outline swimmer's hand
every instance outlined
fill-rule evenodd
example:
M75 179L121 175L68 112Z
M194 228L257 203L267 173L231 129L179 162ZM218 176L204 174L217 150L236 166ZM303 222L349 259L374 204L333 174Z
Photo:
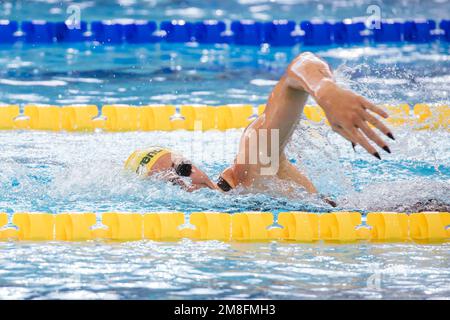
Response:
M192 172L190 176L190 177L192 184L197 186L197 189L206 187L212 189L216 189L216 185L210 180L206 173L205 173L201 170L195 166L192 167Z
M384 118L388 117L387 113L364 98L349 90L344 89L340 87L334 82L332 73L327 63L308 51L300 55L292 62L288 68L286 76L286 84L293 89L305 91L315 98L318 104L322 107L333 130L354 144L359 144L375 157L380 158L380 156L374 147L368 142L367 138L373 141L384 150L390 153L388 145L369 127L369 123L393 140L394 138L390 130L377 118L372 113L377 114Z
M370 139L386 152L391 153L387 143L368 125L371 124L391 139L395 139L390 130L377 118L371 113L375 113L384 118L388 117L387 113L363 97L349 90L341 88L331 80L324 79L316 93L315 98L318 103L323 109L330 124L333 130L354 144L359 144L371 154L380 159L380 155L373 146L369 143L368 139Z
M167 179L170 182L174 185L178 185L179 186L184 190L188 192L192 192L202 188L208 187L206 185L198 184L189 184L179 177L174 175L174 176L171 177Z
M332 207L334 208L337 207L337 203L333 200L330 198L326 196L321 196L321 199Z
M204 188L216 189L216 185L211 181L205 173L196 167L192 165L192 171L190 176L185 178L184 179L177 175L174 171L170 171L166 173L163 177L168 181L175 185L179 186L186 191L191 192L199 189Z

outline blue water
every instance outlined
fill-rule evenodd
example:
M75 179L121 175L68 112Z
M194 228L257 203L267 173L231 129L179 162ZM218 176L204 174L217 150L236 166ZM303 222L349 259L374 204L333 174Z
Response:
M121 244L89 243L0 243L0 298L123 298L153 299L280 298L293 299L334 298L398 298L437 299L450 297L449 245L379 244L243 244L212 241L198 242L184 240L176 243L134 242ZM281 195L282 184L265 193L237 190L225 195L208 190L187 193L163 182L137 180L122 171L123 162L133 150L157 143L184 153L214 178L233 160L242 129L224 132L209 131L202 134L190 132L68 133L0 131L0 212L34 211L55 213L78 212L221 211L225 212L306 210L318 212L331 210L319 200L299 190L290 198ZM188 104L263 103L290 60L306 48L266 48L159 44L142 46L95 47L90 44L39 46L18 45L0 47L0 103L93 104L125 103L139 105L159 103L170 104ZM407 126L392 128L397 140L391 143L392 155L384 154L381 162L357 148L355 153L349 144L324 125L314 125L302 120L288 148L288 156L308 174L321 192L337 199L340 210L377 211L414 211L413 204L434 199L443 209L450 207L450 134L449 130L417 131ZM309 48L327 60L335 71L337 81L379 103L427 103L449 104L449 45L437 44L339 48L335 47ZM122 5L109 1L85 1L82 13L86 20L115 17L135 17L158 20L183 16L190 19L211 18L220 13L229 18L292 18L299 20L309 17L338 18L364 15L368 1L340 1L330 5L313 1L280 1L266 3L262 1L182 2L121 1ZM61 19L69 2L39 1L1 1L3 19ZM391 2L380 5L387 16L443 18L449 2ZM436 205L431 203L421 209L436 210ZM379 278L379 286L370 282Z
M199 103L216 105L227 103L265 103L272 87L283 73L289 61L301 52L306 50L315 52L328 61L341 82L379 103L410 103L428 102L448 104L450 91L449 76L450 62L449 57L450 45L443 44L417 45L338 48L332 47L258 48L252 47L160 44L140 46L128 45L111 47L82 44L68 46L58 45L31 47L23 44L0 46L0 102L21 104L30 103L63 104L90 103L101 105L111 103L137 104L180 104Z

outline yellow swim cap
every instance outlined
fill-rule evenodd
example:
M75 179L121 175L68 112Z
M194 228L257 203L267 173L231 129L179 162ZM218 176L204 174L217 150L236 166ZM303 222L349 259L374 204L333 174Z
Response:
M166 149L158 147L153 147L143 150L137 150L133 152L125 162L125 169L135 172L140 175L149 173L153 166L159 158L166 154L170 153L170 151Z

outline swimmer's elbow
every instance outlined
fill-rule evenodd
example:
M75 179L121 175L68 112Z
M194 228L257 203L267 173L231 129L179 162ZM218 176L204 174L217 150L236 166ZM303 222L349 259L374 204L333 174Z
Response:
M315 66L316 67L320 67L327 66L327 63L312 52L304 52L299 55L295 58L293 60L289 66L292 71L303 68Z
M299 82L298 78L294 77L288 72L286 76L285 77L285 85L290 89L305 91L306 93L306 91L301 82Z
M317 70L329 69L328 64L323 60L316 55L310 52L304 52L296 57L290 64L288 68L288 74L298 75Z
M332 73L327 63L311 52L305 52L296 57L288 67L286 73L286 78L285 82L288 87L298 90L307 91L305 92L311 93L315 86L322 80L326 78L332 78Z

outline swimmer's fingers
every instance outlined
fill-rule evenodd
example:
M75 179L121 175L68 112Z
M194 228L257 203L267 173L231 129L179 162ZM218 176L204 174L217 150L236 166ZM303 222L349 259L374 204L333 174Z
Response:
M368 152L374 156L379 159L381 159L380 155L379 154L375 149L362 134L359 130L359 129L355 127L350 131L347 130L347 132L353 141L361 146Z
M365 121L361 121L358 125L358 126L363 133L371 140L384 150L389 153L391 153L389 148L385 142L371 129Z
M340 127L336 127L336 128L332 129L339 134L347 140L351 142L352 144L353 149L355 150L356 143L351 139L349 134L347 134L347 132L341 128Z
M335 201L328 197L323 195L320 196L320 197L323 201L327 203L331 206L333 207L337 207L337 203Z
M365 98L361 96L360 95L360 100L363 107L370 110L375 113L383 117L384 118L388 118L389 116L384 110L372 103Z
M360 132L356 127L351 132L338 127L334 130L347 140L351 141L353 149L355 149L355 145L359 144L371 154L379 159L381 159L378 152L375 149L368 141ZM382 140L378 138L380 143L381 143L380 147L382 147L385 151L390 153L389 148L384 144ZM366 127L373 133L372 137L376 139L373 135L377 135L365 124ZM365 125L360 125L363 126Z
M390 129L386 126L378 119L372 115L367 112L366 111L363 118L374 126L384 134L393 140L394 140L394 138L392 134Z
M342 127L338 126L332 129L339 134L347 140L351 142L352 147L355 152L356 152L355 147L357 144L355 139L351 137L351 135L345 131Z

